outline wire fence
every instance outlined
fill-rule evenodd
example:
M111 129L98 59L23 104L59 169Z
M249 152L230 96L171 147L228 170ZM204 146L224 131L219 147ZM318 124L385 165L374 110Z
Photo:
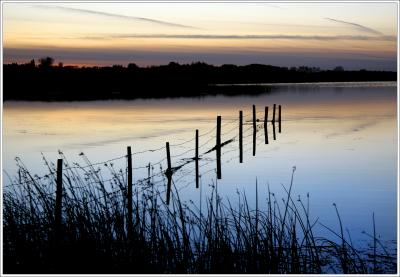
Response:
M239 161L240 154L237 142L240 135L243 141L253 136L253 145L246 146L243 150L245 153L264 143L264 140L260 141L261 136L268 136L267 125L272 124L275 140L275 122L279 123L279 132L281 128L281 109L279 104L279 118L269 122L264 110L256 112L253 105L253 114L243 114L243 129L241 135L239 131L240 119L227 119L220 127L220 135L223 139L221 144L217 146L217 126L210 129L198 135L199 142L198 149L198 157L195 156L196 150L195 144L196 137L177 143L170 143L171 148L174 152L170 157L172 164L173 181L176 185L185 180L186 184L178 189L181 190L195 183L195 167L188 167L198 161L199 177L204 178L216 171L215 167L218 159L223 157L223 163L229 163L235 160ZM80 164L76 162L69 164L64 154L60 150L59 155L63 160L63 166L62 173L64 186L69 190L86 188L90 186L102 186L115 189L107 192L113 194L124 191L128 180L128 155L123 155L99 162L91 162L84 153L79 153L85 164ZM165 185L166 181L167 163L167 155L160 159L142 162L146 154L158 152L161 156L167 147L161 146L157 148L146 149L131 153L131 157L135 162L135 166L131 169L135 177L134 186L144 190L156 185ZM55 189L50 190L45 186L57 184L57 169L54 163L48 162L46 158L42 155L49 172L41 176L31 174L21 160L17 156L18 175L13 177L8 176L9 184L3 186L3 189L12 189L16 190L20 187L34 186L47 193L56 194ZM125 160L125 166L117 170L114 166L115 162L123 163ZM222 157L213 156L219 146ZM256 119L262 115L262 120ZM252 123L247 126L248 121ZM115 186L119 187L116 191Z

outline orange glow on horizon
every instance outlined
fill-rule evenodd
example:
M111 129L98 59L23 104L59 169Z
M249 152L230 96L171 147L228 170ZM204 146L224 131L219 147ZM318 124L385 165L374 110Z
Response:
M56 50L60 53L75 53L80 50L79 55L59 60L68 65L91 65L118 64L137 53L141 53L140 64L164 64L178 57L201 56L208 60L210 55L221 55L221 63L235 63L222 55L240 55L245 54L253 57L274 54L288 55L286 64L290 62L291 55L304 56L304 61L310 55L320 59L325 56L344 60L353 59L353 65L359 60L367 61L385 59L393 64L396 56L397 46L396 12L390 3L368 5L343 3L339 4L309 3L300 4L286 3L281 10L272 9L267 5L226 4L204 5L198 3L184 4L168 4L120 3L116 6L105 3L87 4L81 3L29 5L22 3L6 3L4 6L3 45L6 50L18 49L18 54L6 54L15 52L6 51L5 62L28 60L29 53L35 53L39 50ZM121 57L104 59L102 53ZM85 57L97 51L97 57ZM158 53L165 53L163 57L157 57ZM240 63L246 63L244 58ZM248 63L254 62L250 58Z

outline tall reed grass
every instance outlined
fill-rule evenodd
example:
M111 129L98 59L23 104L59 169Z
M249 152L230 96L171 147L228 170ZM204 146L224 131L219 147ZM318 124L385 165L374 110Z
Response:
M133 235L128 238L127 225L126 175L124 170L116 170L110 162L104 165L110 178L104 181L104 172L94 167L69 166L64 156L66 169L63 174L63 198L61 239L57 240L54 235L55 177L55 166L44 159L49 171L47 176L40 178L31 174L18 158L18 177L8 179L10 184L3 188L3 249L4 273L208 273L273 273L277 274L298 273L306 274L321 273L396 273L396 256L387 252L375 234L371 235L373 250L357 250L344 234L340 216L337 212L339 226L338 231L325 226L338 240L319 237L313 232L317 222L310 217L309 200L293 199L292 191L295 168L292 173L291 183L287 186L285 198L279 201L276 195L268 189L268 195L259 195L256 183L256 209L251 209L245 193L238 192L238 199L233 203L228 200L222 201L215 185L201 207L182 201L174 183L170 205L165 204L165 193L149 178L140 185L134 184L133 209ZM258 209L261 202L267 205L266 209Z

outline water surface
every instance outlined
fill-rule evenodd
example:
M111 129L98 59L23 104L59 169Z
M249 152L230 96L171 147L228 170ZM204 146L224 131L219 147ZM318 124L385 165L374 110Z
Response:
M40 152L53 162L58 158L58 150L62 150L70 162L84 163L79 153L83 152L93 162L100 162L119 157L123 157L112 162L118 167L125 167L126 146L130 145L135 153L151 148L157 150L133 155L134 177L135 182L148 175L145 167L149 162L155 164L153 173L166 168L165 151L165 142L170 142L173 167L194 156L194 141L195 129L200 129L200 154L215 146L215 128L217 115L222 115L222 141L236 139L222 149L222 180L218 180L218 191L224 199L237 199L237 191L246 191L249 201L253 206L256 178L259 185L260 206L266 205L267 185L276 193L279 199L285 196L283 186L289 186L292 168L296 166L293 189L295 198L298 194L303 200L309 192L311 216L338 230L337 220L332 203L336 203L341 214L344 225L348 227L353 239L359 241L368 239L361 231L372 233L372 213L375 213L378 234L385 240L395 239L397 232L397 100L395 83L362 83L342 84L324 83L320 84L284 85L270 85L271 93L254 96L187 98L155 100L74 102L8 102L4 103L3 124L3 168L11 177L16 174L15 157L19 156L31 172L41 175L47 173ZM264 118L264 107L269 105L269 117L274 103L282 105L282 130L273 141L272 124L268 124L269 144L265 144L263 128L257 134L256 156L252 157L252 143L251 108L253 104L257 106L257 117L261 123ZM194 184L194 164L190 163L174 174L174 180L183 198L198 203L200 195ZM200 162L201 185L204 196L210 189L210 184L215 184L215 151L208 153ZM239 109L245 113L244 140L244 163L239 164L238 133L238 119Z

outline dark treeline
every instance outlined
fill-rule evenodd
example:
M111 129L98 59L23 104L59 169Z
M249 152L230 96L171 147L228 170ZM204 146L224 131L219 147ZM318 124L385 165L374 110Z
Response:
M47 101L72 100L123 99L150 98L179 97L201 96L212 94L225 94L232 95L246 93L258 93L265 92L265 88L256 85L243 87L225 86L213 86L217 84L231 84L246 83L250 84L265 83L331 82L368 81L396 81L397 72L361 70L357 71L348 71L339 66L331 70L322 70L318 68L302 66L289 68L258 64L252 64L243 66L229 65L215 66L200 62L188 64L180 64L172 62L167 65L144 67L139 67L132 62L126 67L118 65L103 67L81 67L65 66L61 63L54 65L54 59L47 57L39 60L37 65L34 60L25 64L4 64L3 84L4 100L43 100Z

